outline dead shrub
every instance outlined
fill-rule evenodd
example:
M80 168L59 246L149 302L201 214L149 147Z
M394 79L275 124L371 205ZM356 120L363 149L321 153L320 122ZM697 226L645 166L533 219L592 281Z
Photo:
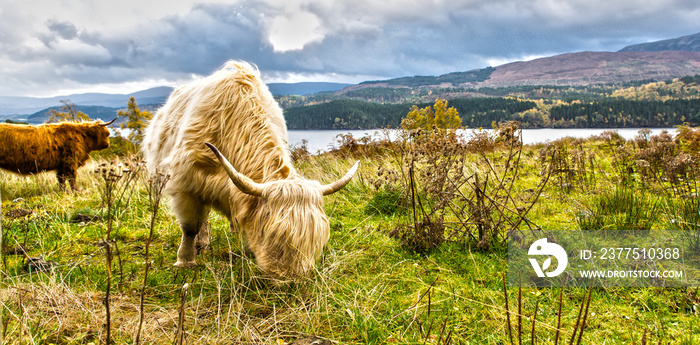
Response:
M339 134L336 138L338 145L338 147L331 150L330 153L338 157L358 159L370 157L379 155L383 155L390 146L389 139L376 139L370 136L364 136L358 139L353 136L351 132L346 134Z
M290 151L290 155L293 161L295 162L299 162L304 160L308 158L311 154L309 150L308 149L308 141L307 139L303 139L300 143L291 147Z
M682 125L677 127L676 141L678 144L680 150L686 153L693 154L698 154L700 151L700 128L698 127L693 128L688 126L686 123Z
M634 168L635 164L634 160L633 153L627 146L627 141L615 131L608 130L610 131L605 131L599 136L604 142L603 149L612 156L611 165L618 181L622 184L627 184L633 181Z
M489 152L493 152L496 148L496 142L495 137L490 135L487 131L479 130L472 130L470 137L467 141L466 146L466 150L470 153Z
M665 167L668 161L677 154L677 145L670 134L665 131L658 135L650 135L651 131L647 129L641 129L633 141L637 150L635 154L635 170L639 173L643 183L648 186L653 183L661 183L666 173Z
M497 131L500 149L491 154L480 152L478 166L487 168L483 171L476 171L464 179L463 187L454 189L455 193L449 205L451 212L458 221L451 224L452 228L448 240L455 240L461 242L476 243L477 248L484 250L492 249L494 245L502 248L510 237L525 228L531 231L541 228L527 218L527 214L537 201L551 174L551 165L547 165L536 188L529 191L516 191L514 185L520 177L522 148L521 131L517 122L509 122L498 126Z
M465 142L454 130L400 130L399 139L394 144L393 152L401 172L394 175L402 177L396 180L399 190L406 190L409 198L409 218L392 231L391 235L401 240L403 245L417 252L424 253L436 248L445 241L454 241L462 243L474 243L478 248L486 250L503 245L509 236L524 226L533 229L539 228L526 217L548 180L550 169L546 169L539 186L529 193L516 193L514 185L520 173L522 146L521 133L518 122L500 123L491 136L485 132L473 132L471 139ZM487 171L471 171L475 165L468 165L474 154L478 155L478 165Z

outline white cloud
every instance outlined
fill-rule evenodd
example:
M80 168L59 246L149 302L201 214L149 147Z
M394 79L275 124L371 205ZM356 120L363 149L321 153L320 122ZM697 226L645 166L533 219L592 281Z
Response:
M300 50L308 43L321 40L324 36L320 31L320 20L312 13L301 11L294 11L290 13L285 13L274 18L271 23L269 31L269 38L275 50L281 52L293 50Z

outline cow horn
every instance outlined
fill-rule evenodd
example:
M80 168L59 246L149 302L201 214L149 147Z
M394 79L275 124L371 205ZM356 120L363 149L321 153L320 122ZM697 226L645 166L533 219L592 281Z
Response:
M205 143L213 152L217 157L221 163L231 179L238 189L247 194L258 197L262 196L263 189L263 185L255 182L246 176L236 171L236 170L214 145L210 143Z
M323 195L328 195L336 192L340 190L346 186L350 181L354 175L359 166L360 161L358 160L348 172L340 179L330 184L322 186Z
M117 118L114 118L114 119L106 123L100 124L102 126L108 126L115 122Z

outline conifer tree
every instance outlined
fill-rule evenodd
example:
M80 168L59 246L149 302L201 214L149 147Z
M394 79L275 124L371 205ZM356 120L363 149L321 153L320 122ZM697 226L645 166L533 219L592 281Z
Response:
M152 119L153 115L150 111L144 110L140 110L138 105L134 97L131 97L128 104L127 112L121 111L116 112L118 116L127 116L127 122L120 127L123 129L130 129L131 131L128 137L129 140L136 145L140 145L143 139L143 132L150 120Z

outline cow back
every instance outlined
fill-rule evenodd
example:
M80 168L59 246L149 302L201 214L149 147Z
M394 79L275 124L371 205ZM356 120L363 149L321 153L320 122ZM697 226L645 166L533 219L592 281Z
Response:
M204 195L211 199L211 193L218 194L213 199L229 198L230 186L228 178L215 157L204 143L209 142L217 146L238 170L258 182L285 178L294 172L289 154L286 126L282 112L266 85L261 82L258 71L247 63L232 61L210 76L181 87L173 92L166 103L156 114L146 130L143 149L151 174L160 171L172 175L168 189Z
M60 158L59 153L60 143L55 137L55 126L37 126L6 124L0 124L0 168L23 174L33 174L43 171L56 169L60 163Z

